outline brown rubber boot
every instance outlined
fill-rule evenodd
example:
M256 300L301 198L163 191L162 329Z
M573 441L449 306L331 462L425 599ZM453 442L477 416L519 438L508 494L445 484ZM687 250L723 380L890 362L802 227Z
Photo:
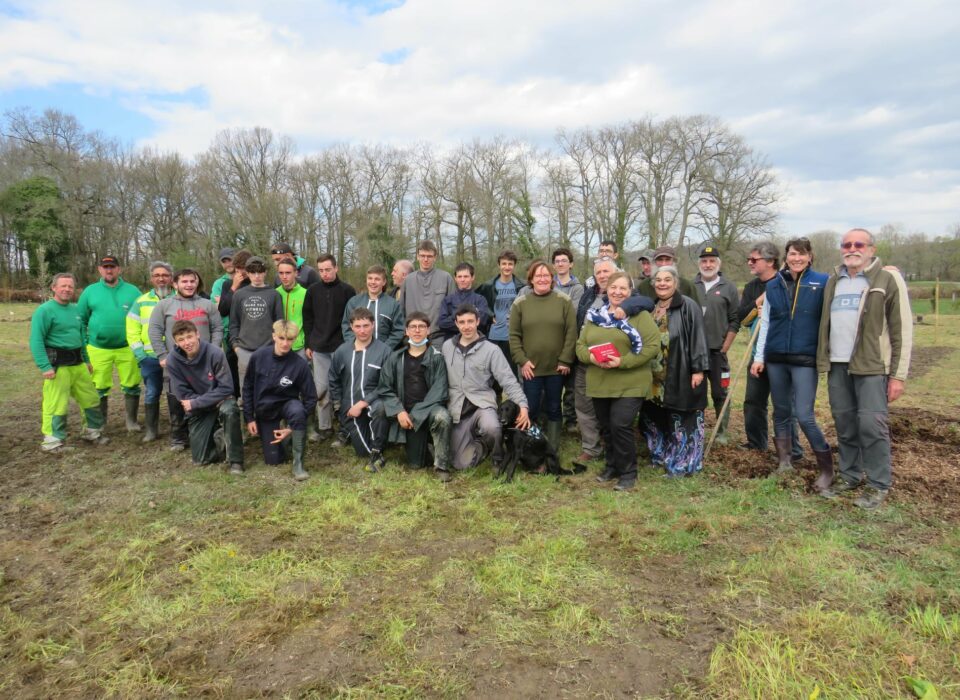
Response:
M834 464L832 451L829 449L822 451L814 451L817 463L820 473L814 484L814 489L819 493L829 489L832 483L834 476Z
M791 437L789 435L782 437L774 437L774 442L778 458L778 466L774 473L780 475L795 471L791 461Z

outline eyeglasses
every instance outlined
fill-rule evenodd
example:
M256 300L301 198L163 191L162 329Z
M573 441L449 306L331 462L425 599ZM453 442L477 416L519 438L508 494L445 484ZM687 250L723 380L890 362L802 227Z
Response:
M849 250L853 249L860 250L866 248L869 244L862 241L849 241L841 243L840 248L843 250Z
M770 259L762 257L748 257L745 261L749 264L755 264L760 261L769 261Z
M412 323L407 325L407 329L418 330L425 330L429 328L428 324L418 323Z

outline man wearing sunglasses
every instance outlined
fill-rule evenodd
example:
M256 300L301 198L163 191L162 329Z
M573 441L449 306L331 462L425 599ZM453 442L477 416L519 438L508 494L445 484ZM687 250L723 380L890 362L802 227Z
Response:
M819 335L817 360L818 372L828 372L828 394L838 439L840 476L831 488L828 476L822 473L816 485L824 497L834 498L840 493L857 489L866 480L867 491L854 502L859 507L870 511L879 507L886 498L892 482L891 452L888 422L888 405L903 393L912 347L912 316L906 285L900 273L882 268L872 234L865 229L855 228L844 234L841 245L842 263L826 283Z

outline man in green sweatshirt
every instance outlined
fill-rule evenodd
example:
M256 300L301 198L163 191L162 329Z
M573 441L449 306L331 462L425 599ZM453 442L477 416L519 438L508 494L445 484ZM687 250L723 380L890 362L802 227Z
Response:
M298 281L297 275L298 271L296 261L291 257L276 263L277 273L280 284L276 289L281 299L283 307L284 319L296 324L299 330L290 350L306 361L305 344L305 337L302 329L303 317L303 306L307 290Z
M105 422L108 414L108 396L113 383L113 369L116 365L122 391L125 397L127 431L140 431L137 419L140 391L141 375L134 355L127 342L126 329L126 318L130 309L141 293L137 287L122 280L119 259L111 254L100 257L98 268L101 280L86 287L80 296L77 307L88 345L87 350L93 370L93 382L100 397L100 406Z
M72 301L75 290L75 279L71 273L60 273L54 276L51 288L54 298L38 307L31 320L29 345L33 358L43 377L42 430L44 437L40 449L49 452L63 447L66 435L69 400L72 395L81 409L84 428L80 438L102 445L107 440L100 435L103 421L98 395L90 375L92 371L85 343L83 328L76 304Z

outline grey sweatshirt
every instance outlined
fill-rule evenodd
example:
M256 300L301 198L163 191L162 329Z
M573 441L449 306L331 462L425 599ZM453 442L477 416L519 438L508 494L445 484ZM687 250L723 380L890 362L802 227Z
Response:
M197 327L199 336L202 340L217 346L221 344L223 333L222 320L216 305L210 300L196 295L187 299L178 294L159 301L150 316L148 331L150 342L158 360L164 360L176 348L172 332L174 322L181 320L191 320Z
M425 312L430 319L430 335L431 341L442 340L443 334L439 326L439 316L443 300L446 296L455 292L457 288L453 278L446 271L434 268L428 272L417 271L408 275L402 286L401 301L405 318L415 311Z
M251 351L255 350L271 341L273 323L284 318L282 299L276 290L270 287L256 287L249 285L235 291L231 304L229 325L230 331L230 343L234 349L239 348Z

